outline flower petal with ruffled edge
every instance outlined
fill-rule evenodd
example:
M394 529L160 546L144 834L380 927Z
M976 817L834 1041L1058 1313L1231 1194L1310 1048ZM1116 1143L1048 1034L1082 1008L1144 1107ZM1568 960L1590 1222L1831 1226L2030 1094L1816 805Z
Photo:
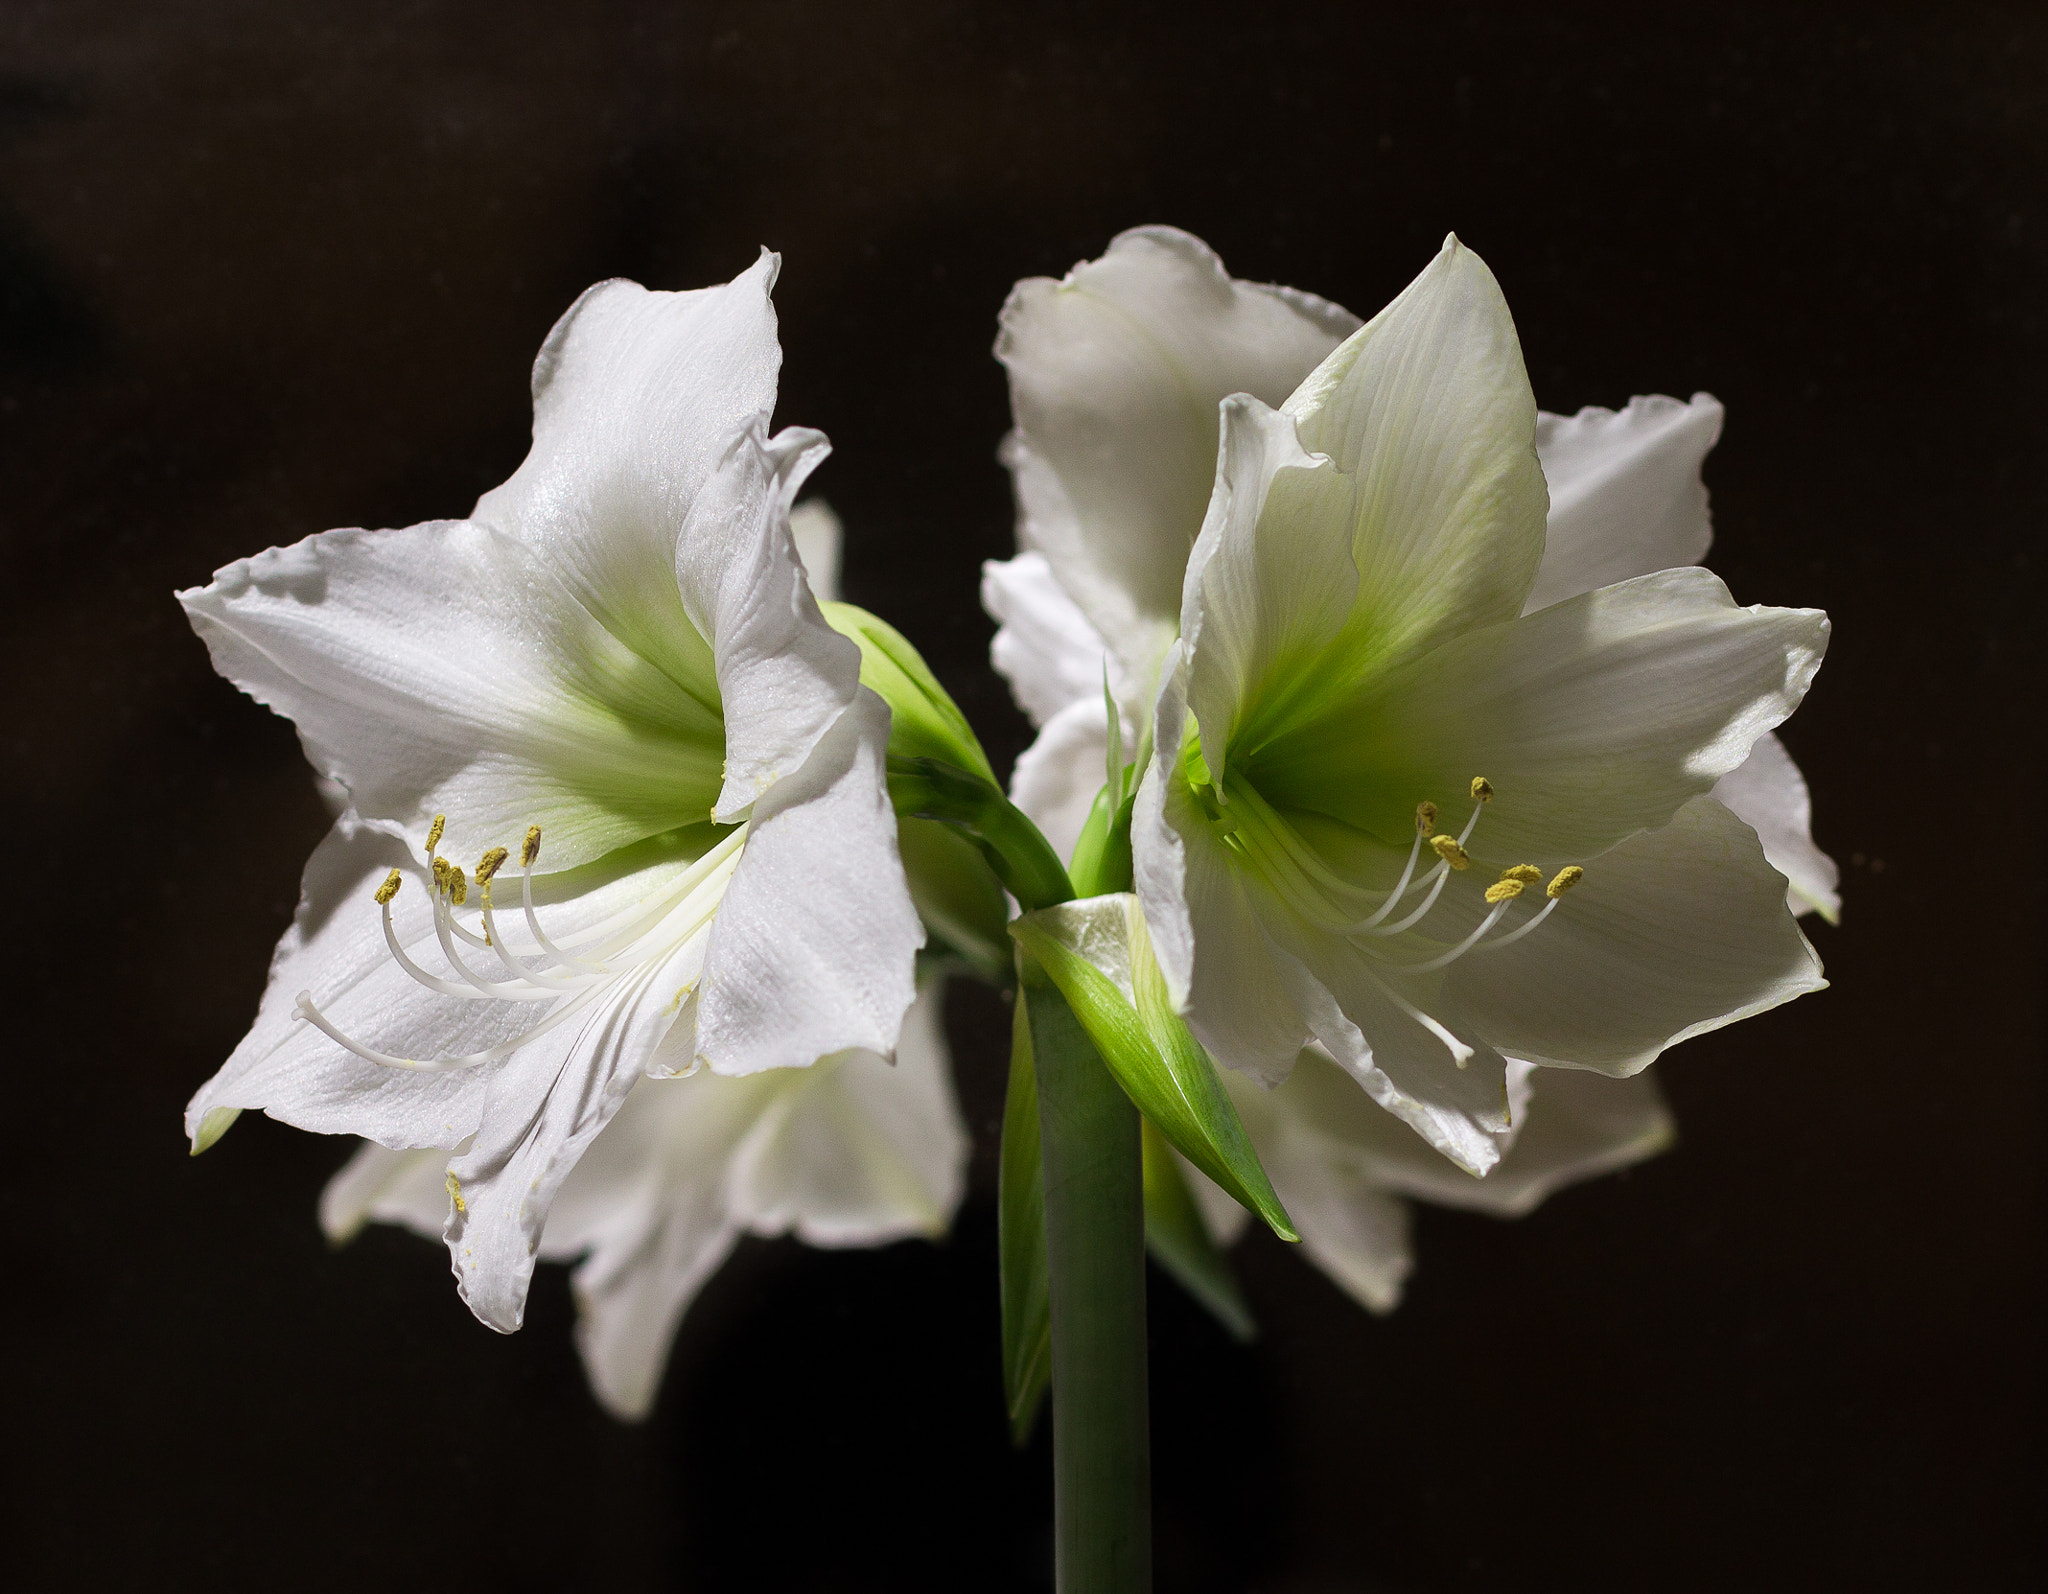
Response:
M1349 312L1307 294L1233 280L1207 245L1177 229L1146 226L1119 235L1100 259L1080 264L1061 281L1038 277L1018 283L1004 308L996 351L1009 373L1015 428L1003 448L1018 494L1020 547L1045 551L1061 584L1115 651L1118 695L1136 717L1148 712L1157 664L1174 634L1187 553L1202 523L1217 446L1217 404L1232 392L1249 392L1277 404L1359 323Z
M1703 560L1712 540L1708 495L1701 477L1703 461L1720 436L1723 408L1710 394L1698 393L1687 403L1663 396L1636 397L1620 412L1590 406L1571 417L1538 414L1537 449L1552 493L1545 556L1525 613L1601 587ZM1718 780L1711 793L1757 831L1768 861L1788 879L1790 905L1795 913L1817 912L1831 924L1839 917L1838 866L1812 842L1810 797L1804 779L1776 736L1767 733L1756 741L1747 760Z

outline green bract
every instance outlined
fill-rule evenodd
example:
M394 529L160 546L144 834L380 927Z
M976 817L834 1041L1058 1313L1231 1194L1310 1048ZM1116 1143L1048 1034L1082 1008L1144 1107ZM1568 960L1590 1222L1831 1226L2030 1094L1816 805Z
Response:
M1253 1149L1209 1059L1173 1009L1134 895L1116 894L1070 902L1028 914L1011 924L1011 934L1065 997L1100 1054L1138 1109L1196 1166L1288 1241L1298 1238Z

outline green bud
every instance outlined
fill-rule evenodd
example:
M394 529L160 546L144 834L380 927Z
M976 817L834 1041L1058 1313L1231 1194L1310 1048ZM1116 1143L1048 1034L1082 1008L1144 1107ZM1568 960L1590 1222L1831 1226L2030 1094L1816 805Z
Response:
M822 602L819 607L829 625L856 643L861 653L860 682L883 698L893 713L888 753L893 757L934 759L970 771L994 786L995 778L988 760L966 719L910 642L885 621L865 610L843 602Z

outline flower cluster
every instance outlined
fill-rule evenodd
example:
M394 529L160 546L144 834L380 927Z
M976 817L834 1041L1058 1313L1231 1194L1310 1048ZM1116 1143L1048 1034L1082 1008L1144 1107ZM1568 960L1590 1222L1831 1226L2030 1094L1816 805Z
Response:
M250 1034L187 1109L195 1152L248 1110L365 1142L327 1190L321 1219L337 1239L376 1219L444 1238L463 1299L493 1329L518 1329L536 1257L574 1263L585 1363L610 1410L645 1414L681 1313L743 1233L855 1246L944 1231L961 1196L966 1148L939 1017L942 970L1012 979L1003 886L1021 903L1015 958L1051 973L1161 1146L1154 1235L1171 1263L1236 1234L1248 1201L1367 1306L1390 1308L1410 1267L1404 1196L1517 1215L1559 1186L1654 1153L1672 1129L1646 1068L1666 1047L1822 985L1798 912L1836 913L1834 867L1809 839L1806 786L1771 730L1797 707L1826 646L1816 611L1740 607L1698 563L1711 537L1700 468L1722 418L1706 395L1554 417L1538 412L1499 286L1456 239L1371 322L1307 293L1234 281L1200 241L1150 227L1056 281L1022 282L1002 314L1020 553L985 572L996 663L1041 731L1003 796L967 723L901 635L836 598L838 524L795 494L828 447L812 430L768 431L779 371L771 254L725 286L674 294L601 283L564 315L535 362L533 450L466 518L389 531L334 530L229 566L180 598L223 675L291 721L338 804ZM1190 1173L1196 1229L1175 1229L1172 1190Z

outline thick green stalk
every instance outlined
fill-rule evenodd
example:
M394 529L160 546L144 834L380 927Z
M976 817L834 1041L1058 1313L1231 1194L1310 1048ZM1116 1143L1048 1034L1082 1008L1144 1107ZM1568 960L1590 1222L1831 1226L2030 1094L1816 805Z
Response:
M1151 1572L1144 1217L1139 1114L1100 1058L1061 993L1027 956L1021 970L1037 1076L1043 1152L1046 1237L1050 1273L1057 1594L1150 1594Z

